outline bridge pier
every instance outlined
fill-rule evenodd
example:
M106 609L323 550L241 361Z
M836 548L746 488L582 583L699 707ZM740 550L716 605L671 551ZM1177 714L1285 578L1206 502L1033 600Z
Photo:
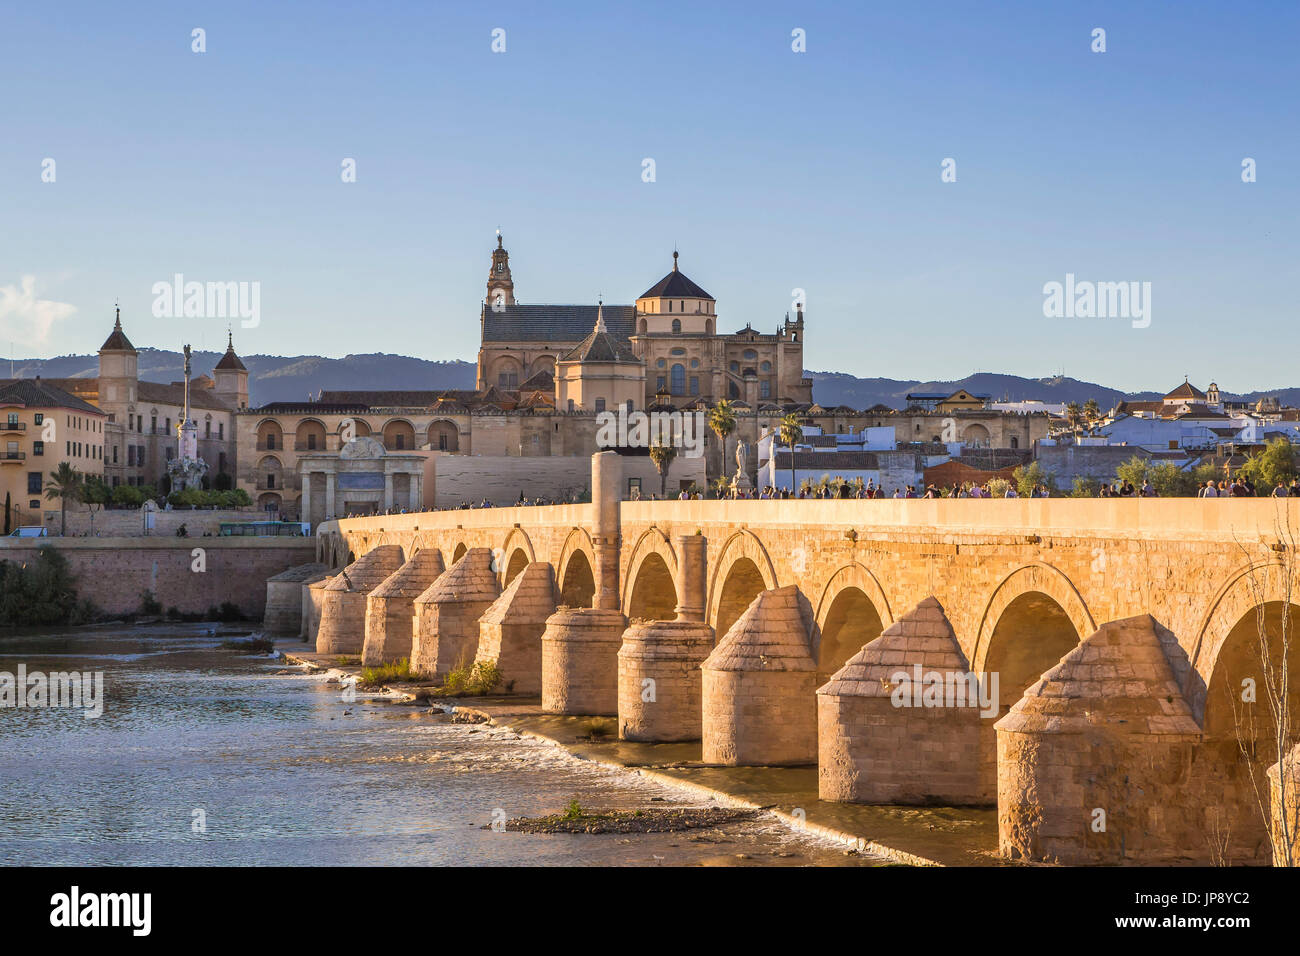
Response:
M622 483L622 464L616 452L608 451L592 455L593 534L595 591L593 608L561 608L548 619L542 642L542 709L549 713L613 716L618 713L618 655L627 621L619 607L619 553L621 542L620 506Z
M329 576L324 564L310 563L290 568L267 579L265 611L263 617L263 630L269 634L283 635L300 634L302 626L302 590L305 585Z
M1208 856L1202 800L1190 780L1201 729L1182 691L1191 664L1174 636L1147 614L1106 623L1042 676L996 725L998 744L998 821L1000 853L1010 858L1073 864L1157 864L1202 860Z
M414 601L446 570L441 554L436 548L421 548L401 567L371 592L367 599L365 626L365 639L362 656L363 666L373 667L411 657L413 631Z
M995 805L997 800L996 766L985 758L994 745L994 721L998 714L997 684L985 684L990 713L982 716L979 689L940 602L929 596L854 655L817 693L819 794L822 800L875 804Z
M472 663L476 656L479 634L479 620L500 594L497 576L493 569L493 551L487 547L471 548L414 601L414 608L410 670L422 677L444 679L452 671Z
M318 637L321 614L324 602L325 590L336 575L328 573L324 578L301 586L302 622L300 637L314 647Z
M713 648L714 632L705 621L707 582L706 554L707 540L702 534L676 536L676 551L679 556L676 592L681 596L674 621L637 622L626 629L618 656L618 700L619 734L623 739L652 742L698 740L702 732L701 665Z
M365 635L366 604L369 593L403 564L403 549L397 545L381 545L368 552L336 575L324 589L320 621L316 645L316 653L334 655L358 655L362 653Z
M799 602L803 598L795 585L760 592L702 665L702 734L704 763L728 765L789 765L812 764L817 762L816 674L817 664L811 652L806 621Z
M548 618L556 611L554 579L550 564L535 560L519 572L498 599L489 607L480 620L476 662L495 662L501 671L503 684L513 693L533 695L540 693L542 686L542 638Z

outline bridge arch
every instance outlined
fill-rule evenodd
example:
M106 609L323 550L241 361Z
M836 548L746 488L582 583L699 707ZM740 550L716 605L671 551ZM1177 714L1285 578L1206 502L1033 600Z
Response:
M1235 571L1215 596L1195 639L1186 695L1203 729L1203 742L1198 754L1199 784L1206 795L1206 824L1231 835L1234 846L1229 849L1237 856L1267 862L1270 843L1269 833L1258 811L1258 794L1268 794L1267 769L1278 761L1276 703L1285 687L1289 731L1285 739L1292 743L1300 729L1300 592L1287 577L1294 571L1277 561L1260 561Z
M880 635L893 621L892 612L880 582L864 565L853 562L836 569L823 589L815 613L814 645L818 661L819 683L824 682L866 644Z
M588 533L582 528L574 527L564 541L556 567L561 597L560 604L572 607L592 607L595 591L594 567L595 563L594 546Z
M1023 696L1025 689L1059 661L1061 657L1098 628L1074 585L1062 571L1048 564L1034 563L1015 569L998 585L985 609L969 659L972 669L978 672L997 672L999 681L1000 713L1004 713Z
M623 591L622 611L629 619L674 620L677 601L675 586L678 565L676 553L666 535L657 528L649 528L640 535L633 547L622 575Z
M777 577L773 564L763 544L751 531L742 530L731 535L723 545L716 560L710 582L707 621L714 628L719 642L760 591L778 588Z
M501 585L503 590L530 563L536 560L534 547L527 533L522 528L514 527L508 534L500 552L499 569L502 576Z
M459 541L454 547L452 553L452 564L460 560L467 552L468 548L464 541Z

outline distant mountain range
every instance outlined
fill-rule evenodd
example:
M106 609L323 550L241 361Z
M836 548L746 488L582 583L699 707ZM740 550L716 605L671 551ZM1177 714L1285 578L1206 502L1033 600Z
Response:
M432 361L382 352L331 358L316 356L240 356L250 373L250 401L255 404L308 401L323 389L473 389L475 382L476 364L460 360ZM977 373L956 381L928 381L862 378L839 372L806 372L814 380L814 399L825 407L844 405L863 410L879 404L902 409L909 392L951 392L961 389L1007 401L1035 399L1048 403L1085 402L1092 397L1106 410L1121 400L1153 400L1165 393L1152 391L1131 393L1067 377L1029 378L1007 374ZM94 377L98 367L97 354L14 361L13 375L24 378ZM179 352L146 348L139 351L140 378L166 384L182 379L183 358ZM1265 395L1275 396L1285 405L1300 405L1300 387L1240 394L1224 393L1226 399L1254 401ZM193 365L195 374L209 374L222 353L196 350ZM0 359L0 377L10 373Z

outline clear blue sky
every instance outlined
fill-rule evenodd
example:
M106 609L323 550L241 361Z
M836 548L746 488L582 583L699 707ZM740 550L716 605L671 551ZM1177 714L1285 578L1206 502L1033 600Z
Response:
M115 296L136 346L224 345L224 321L153 318L151 285L180 271L187 279L261 282L261 326L235 332L240 352L340 354L377 351L473 360L494 229L503 229L521 302L629 302L668 270L675 242L685 271L717 298L721 329L776 327L798 287L807 290L807 368L902 378L955 378L977 370L1070 375L1128 389L1171 387L1186 374L1232 391L1300 384L1296 312L1300 151L1298 115L1300 3L627 3L91 3L6 4L0 31L0 87L6 94L0 149L0 348L25 357L95 350L109 330ZM1083 279L1153 283L1152 325L1141 330L1120 319L1044 319L1042 286L1070 272ZM955 158L958 182L940 183L940 161ZM1107 30L1107 53L1090 52L1092 28ZM343 158L357 159L358 182L340 182ZM1241 182L1242 158L1257 160L1258 182ZM192 28L206 29L207 53L191 53ZM807 30L807 53L790 51L794 27ZM657 182L641 182L642 158L656 159ZM43 158L56 159L57 182L41 183ZM494 27L506 29L506 53L490 52Z

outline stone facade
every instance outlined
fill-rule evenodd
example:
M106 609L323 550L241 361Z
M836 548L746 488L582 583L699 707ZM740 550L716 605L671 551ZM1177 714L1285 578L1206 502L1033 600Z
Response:
M879 804L990 805L996 803L996 768L992 759L993 715L981 717L978 692L969 680L973 675L939 602L931 596L889 627L843 666L818 692L819 796L824 800ZM961 691L960 700L944 693L948 686ZM935 681L928 693L925 681Z
M367 599L364 646L362 656L363 665L373 667L411 657L413 635L414 601L432 585L445 569L442 555L436 548L418 549L411 558L370 593Z
M477 652L480 619L501 593L494 567L493 552L487 548L471 548L415 600L410 669L425 678L445 678L451 671L473 664Z
M363 651L366 629L367 596L403 564L403 549L397 545L383 545L362 555L357 561L340 571L324 589L321 617L317 635L316 650L319 654L342 655L360 655Z
M79 598L89 599L103 614L116 616L140 612L144 592L149 592L165 611L174 608L183 614L202 614L228 603L238 607L242 616L259 621L265 613L267 589L259 583L287 569L313 560L314 550L311 539L299 538L117 538L0 538L0 560L22 564L35 559L39 547L53 547L67 559Z

